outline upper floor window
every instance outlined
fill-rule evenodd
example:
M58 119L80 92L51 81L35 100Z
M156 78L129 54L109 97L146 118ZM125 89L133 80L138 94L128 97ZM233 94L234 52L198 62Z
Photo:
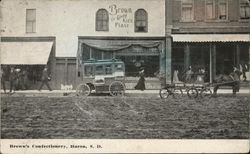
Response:
M206 19L211 20L211 19L215 19L215 1L213 0L206 0L206 9L205 7L206 11Z
M147 16L147 12L143 9L138 9L135 13L135 32L147 32L148 30L147 26L148 26Z
M219 8L218 13L218 19L222 20L226 20L227 18L227 1L225 0L220 0L219 3L218 10Z
M99 9L96 14L96 31L108 31L109 29L109 16L107 10L103 9Z
M194 13L193 0L182 0L182 11L181 9L182 13L182 20L185 21L192 21L193 19Z
M26 9L26 33L32 33L36 32L36 9Z
M250 1L248 0L241 0L240 3L240 19L250 19Z

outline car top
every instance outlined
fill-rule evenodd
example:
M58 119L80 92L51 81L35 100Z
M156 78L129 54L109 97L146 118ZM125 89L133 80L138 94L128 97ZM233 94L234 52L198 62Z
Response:
M106 60L92 60L84 62L84 65L96 65L111 64L124 64L124 62L118 59L108 59Z

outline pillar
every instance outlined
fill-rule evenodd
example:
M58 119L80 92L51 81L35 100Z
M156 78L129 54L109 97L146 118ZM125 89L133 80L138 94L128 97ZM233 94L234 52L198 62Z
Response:
M216 74L216 45L214 44L210 44L209 48L209 52L210 58L209 56L210 60L210 83L212 83L214 78L215 78Z
M235 57L236 55L235 60L236 60L235 63L236 66L239 70L240 58L240 49L239 44L236 44L236 52Z
M172 82L171 78L172 80L172 61L171 57L172 53L171 55L172 49L172 37L168 36L166 38L165 53L164 63L165 65L164 71L165 73L165 79L166 83L170 83Z
M190 65L190 49L189 44L185 44L187 45L184 47L184 70L187 70Z

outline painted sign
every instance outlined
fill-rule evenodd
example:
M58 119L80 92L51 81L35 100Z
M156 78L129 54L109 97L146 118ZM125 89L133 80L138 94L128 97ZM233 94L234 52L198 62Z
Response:
M132 25L133 21L133 16L132 9L130 8L121 8L116 5L117 4L113 4L109 6L110 21L112 25L113 23L115 27L118 28L128 28Z

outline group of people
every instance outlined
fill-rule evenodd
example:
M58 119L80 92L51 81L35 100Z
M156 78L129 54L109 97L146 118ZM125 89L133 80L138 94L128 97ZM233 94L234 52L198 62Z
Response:
M9 81L9 92L12 93L17 90L28 90L29 86L29 80L28 73L26 69L16 68L12 66L9 68L5 66L1 66L1 70L0 74L1 80L1 84L5 94L6 92L6 81ZM44 85L45 84L48 88L51 92L52 91L51 87L50 87L48 82L50 79L47 66L45 66L42 72L41 81L42 82L39 88L39 92L41 90Z

